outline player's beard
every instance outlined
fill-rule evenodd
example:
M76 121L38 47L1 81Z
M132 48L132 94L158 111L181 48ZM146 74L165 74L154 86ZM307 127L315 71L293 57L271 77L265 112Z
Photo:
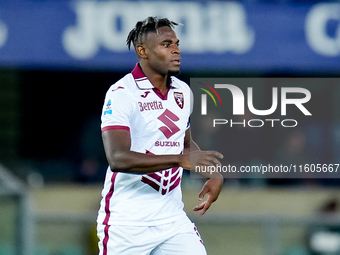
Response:
M168 74L166 75L171 76L177 76L180 72L180 70L168 70Z
M175 76L179 74L180 72L180 70L175 70L177 71L172 70L168 70L167 77L167 87L170 87L171 85L171 76Z

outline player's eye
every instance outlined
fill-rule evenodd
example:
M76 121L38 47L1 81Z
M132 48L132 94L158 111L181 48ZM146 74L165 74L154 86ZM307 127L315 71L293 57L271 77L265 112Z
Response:
M171 44L168 43L164 44L164 47L168 48L170 45Z

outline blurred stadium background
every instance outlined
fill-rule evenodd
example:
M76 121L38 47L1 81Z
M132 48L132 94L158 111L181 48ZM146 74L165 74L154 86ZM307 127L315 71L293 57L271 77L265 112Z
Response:
M185 24L176 31L180 39L183 60L180 78L188 83L192 77L340 77L340 1L268 0L218 1L84 1L54 0L1 0L0 5L0 255L97 255L96 247L95 222L106 165L100 134L100 115L105 93L108 87L132 69L136 61L134 51L128 51L125 42L127 34L137 21L151 15L168 18ZM339 179L294 180L280 179L226 179L224 191L205 217L199 218L192 212L202 181L185 176L182 183L186 211L198 226L210 255L227 254L281 255L340 254ZM274 155L287 160L312 160L320 156L325 163L340 163L340 86L320 86L316 91L318 102L329 110L327 114L321 114L305 128L281 138L279 143L264 150L242 135L246 147L235 148L231 139L228 156L245 165L255 159L270 163ZM271 143L274 134L260 133L265 145ZM209 147L209 142L194 134L202 147Z

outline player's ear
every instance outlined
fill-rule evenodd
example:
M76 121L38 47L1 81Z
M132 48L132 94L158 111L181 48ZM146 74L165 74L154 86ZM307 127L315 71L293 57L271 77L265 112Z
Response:
M135 48L136 52L138 57L141 58L146 59L147 57L147 50L144 44L137 44Z

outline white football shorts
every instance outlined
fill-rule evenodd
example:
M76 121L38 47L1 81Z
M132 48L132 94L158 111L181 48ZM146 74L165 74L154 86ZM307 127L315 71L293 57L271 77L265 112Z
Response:
M99 239L99 255L206 255L207 253L196 227L188 218L162 225L144 227L142 226L109 225L97 224L97 231Z

